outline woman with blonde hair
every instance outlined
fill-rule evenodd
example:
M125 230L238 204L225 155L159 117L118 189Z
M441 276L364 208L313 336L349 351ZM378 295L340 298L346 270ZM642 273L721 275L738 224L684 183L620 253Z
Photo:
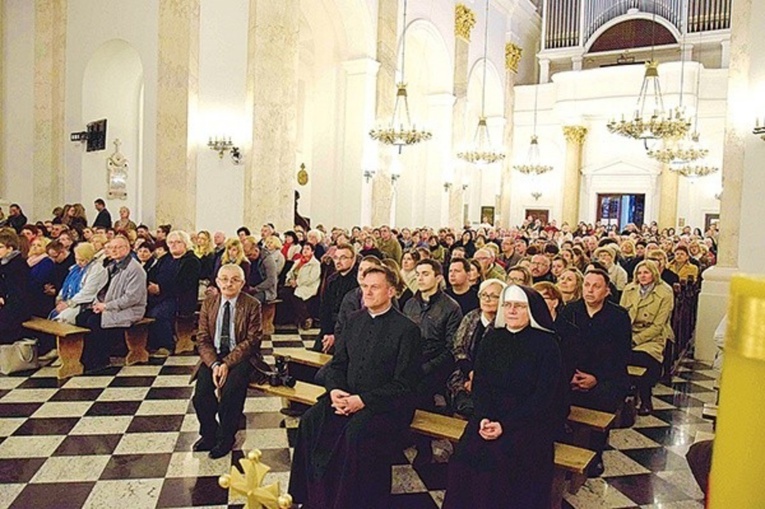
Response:
M96 259L97 249L90 243L80 243L74 249L76 263L71 267L59 293L56 298L56 305L49 318L58 321L68 323L73 325L82 305L87 305L94 301L98 292L107 283L108 275L105 267Z
M581 271L575 267L568 267L562 271L557 281L556 286L560 292L563 300L563 304L567 304L574 301L581 299L584 280L584 276Z
M210 232L206 230L200 230L197 234L196 242L193 248L195 254L200 261L201 266L200 273L200 281L210 281L214 278L213 271L215 264L215 247L212 241Z
M276 265L276 271L279 276L282 272L286 264L286 259L282 252L283 243L276 235L272 235L265 240L264 247L273 257Z
M230 238L225 241L225 246L222 256L216 260L212 274L215 276L222 265L231 264L239 265L243 269L245 276L245 281L248 281L251 264L244 254L242 242L237 238ZM218 292L217 284L213 278L207 292Z
M674 294L672 288L662 281L657 264L650 260L644 260L636 265L633 282L626 286L620 300L620 305L628 311L632 325L632 352L629 364L645 367L648 371L636 381L640 400L640 407L638 411L639 415L649 415L653 409L651 397L652 388L661 376L664 351L667 340L674 340L674 334L670 324L674 300Z
M137 226L130 218L130 212L129 207L123 206L119 208L119 214L120 218L114 223L114 227L115 231L120 232L133 231L137 230Z

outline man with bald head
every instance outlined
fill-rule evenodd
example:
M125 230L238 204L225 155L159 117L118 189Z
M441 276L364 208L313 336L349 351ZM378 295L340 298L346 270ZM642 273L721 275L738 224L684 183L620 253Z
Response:
M223 457L231 451L243 408L250 376L254 364L260 360L260 344L262 337L261 306L257 299L242 292L245 282L245 275L241 267L235 264L224 264L218 271L216 282L220 291L208 296L201 307L197 340L200 360L192 377L196 382L193 403L200 426L200 438L193 446L193 451L209 451L209 456L214 459Z
M94 301L76 317L77 325L88 328L91 332L86 336L82 358L85 371L95 371L109 366L111 348L118 342L123 340L125 330L143 318L147 302L147 294L146 273L138 261L131 256L131 248L127 239L120 235L111 240L106 247L111 260L107 266L108 278L105 285L99 290Z

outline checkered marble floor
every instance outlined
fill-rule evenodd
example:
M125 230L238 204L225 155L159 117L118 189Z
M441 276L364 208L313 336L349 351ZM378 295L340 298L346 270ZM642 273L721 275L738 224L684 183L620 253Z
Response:
M216 481L250 449L262 449L264 463L272 467L265 482L279 481L286 490L297 421L289 417L282 428L281 400L251 391L245 406L245 416L232 455L212 461L203 453L191 453L191 446L197 438L198 425L190 400L194 388L187 382L196 356L175 356L165 359L152 359L149 365L111 368L95 376L79 376L59 383L52 367L16 376L0 377L0 508L137 507L241 507L244 501L230 496ZM605 473L600 479L590 479L576 495L565 494L564 508L702 508L701 497L683 456L698 432L712 432L711 424L701 418L703 402L714 402L714 372L706 365L689 360L671 384L656 386L654 400L656 411L652 417L639 417L634 428L612 431L608 450L604 453ZM436 464L413 467L413 450L404 451L393 468L395 508L439 508L444 494L449 443L435 442ZM317 330L301 334L281 330L262 345L267 355L273 347L292 347L312 344Z

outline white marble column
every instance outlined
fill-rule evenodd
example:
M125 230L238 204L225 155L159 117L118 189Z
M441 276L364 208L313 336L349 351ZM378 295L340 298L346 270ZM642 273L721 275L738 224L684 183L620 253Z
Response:
M374 124L376 81L380 63L371 58L365 57L343 62L345 74L345 105L343 147L342 186L338 185L334 191L337 201L340 221L336 224L371 224L370 196L364 196L370 189L363 178L364 170L376 171L376 167L367 167L372 158L376 156L376 142L368 137L368 131ZM350 194L342 195L343 189L353 189L358 191Z
M440 221L442 216L440 209L444 181L450 175L452 134L451 130L453 109L455 98L451 93L440 93L427 96L428 110L428 125L433 126L433 138L427 142L427 157L424 171L420 170L423 180L418 184L417 197L412 201L415 208L415 218L420 218L419 224L436 225L443 225L444 223Z
M677 204L678 182L678 174L672 170L665 163L660 178L660 198L659 205L658 224L660 229L677 227Z
M550 78L550 65L551 61L548 59L539 59L539 84L545 84L549 82Z
M475 13L463 4L456 4L455 9L455 54L453 80L453 93L454 99L452 115L452 139L451 156L455 156L468 140L469 132L466 124L467 102L469 45L472 30L475 25ZM449 226L460 229L463 225L463 209L465 201L465 194L462 189L460 180L455 180L453 185L449 192L447 217ZM450 167L449 171L454 172Z
M505 83L504 114L506 121L503 136L503 145L506 151L506 159L502 162L500 192L500 227L511 228L511 205L513 172L514 116L515 90L515 81L523 49L513 43L507 42L505 48Z
M759 233L762 219L765 215L765 203L760 192L765 184L765 176L761 170L761 162L765 156L765 143L751 132L756 115L762 115L762 111L752 111L752 103L761 106L757 99L761 94L761 70L765 65L761 34L765 32L765 16L754 10L752 0L738 0L733 3L731 15L731 41L722 47L729 51L728 103L722 165L723 192L721 197L717 265L705 271L700 297L696 334L696 359L711 360L717 351L712 339L715 330L726 310L731 276L740 271L762 274L761 254L765 248L765 241ZM723 59L728 57L724 50Z
M65 176L64 149L68 137L65 131L65 92L67 0L35 0L35 7L34 112L34 148L32 166L33 192L33 209L25 211L31 217L48 215L55 206L62 205L64 200L63 185Z
M398 51L398 0L378 0L377 59L379 63L379 69L377 73L376 85L375 119L377 123L384 125L388 123L393 113L396 91L396 75ZM372 208L371 221L372 225L377 226L390 223L390 219L395 213L392 202L394 189L391 184L389 169L391 161L390 147L380 145L377 152L378 158L376 174L372 180Z
M4 15L5 3L0 1L0 55L4 55L0 59L0 105L4 101L5 93L5 74L4 70L5 64L5 38L3 35L5 32L4 23L5 25L5 17ZM0 135L0 198L7 197L7 192L5 184L5 174L7 170L2 162L5 161L5 136ZM6 121L0 120L0 129L7 125Z
M564 126L563 131L566 142L566 149L564 173L563 194L562 222L567 222L573 231L579 220L579 208L580 188L583 145L587 134L587 128L583 126Z
M191 128L195 115L198 101L199 47L199 29L200 7L199 0L159 0L159 60L157 92L156 205L156 224L172 224L174 228L190 231L195 229L196 207L196 144L192 138Z
M271 221L281 231L292 227L294 222L293 200L297 169L296 159L297 105L297 77L300 15L299 0L250 0L247 72L247 101L248 113L252 115L252 154L247 158L245 170L244 209L244 223L252 227Z

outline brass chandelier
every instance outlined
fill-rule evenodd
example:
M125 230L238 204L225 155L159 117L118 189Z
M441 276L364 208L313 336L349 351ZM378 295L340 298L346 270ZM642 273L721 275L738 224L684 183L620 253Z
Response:
M369 132L371 138L381 143L398 147L399 155L404 145L412 145L431 139L432 133L426 130L417 128L415 124L411 122L405 78L406 28L407 0L404 0L402 48L401 81L397 85L397 90L392 117L387 126L379 126Z
M489 130L486 123L485 106L487 63L487 51L488 31L489 17L488 19L489 4L489 0L487 0L486 5L483 64L483 76L481 106L481 113L473 139L473 146L468 150L457 153L457 157L469 163L479 165L486 165L495 163L505 158L505 153L494 149L491 143Z
M533 122L533 131L526 159L523 164L514 165L514 169L526 175L540 175L552 171L553 167L549 165L542 164L542 160L538 140L536 133L537 121L537 112L538 84L535 88Z
M612 133L634 139L643 140L647 147L648 140L662 140L681 139L690 129L691 124L685 117L685 113L682 107L665 111L658 70L658 62L654 59L655 40L656 11L654 9L652 31L651 58L646 64L645 72L634 112L629 120L625 119L624 114L619 121L612 119L607 125L608 130ZM651 94L653 95L653 109L650 114L646 114L646 105Z

